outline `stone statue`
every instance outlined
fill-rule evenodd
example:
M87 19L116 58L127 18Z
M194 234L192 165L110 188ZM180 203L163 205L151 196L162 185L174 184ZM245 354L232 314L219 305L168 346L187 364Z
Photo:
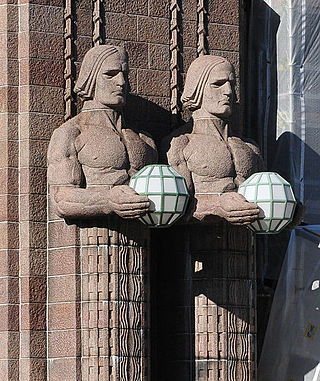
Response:
M230 223L238 225L245 225L254 221L259 216L259 209L256 204L247 202L243 196L237 193L237 186L253 173L263 169L263 163L258 148L253 144L232 135L228 122L231 115L235 80L235 74L232 66L225 58L209 55L199 57L192 62L187 73L184 91L182 95L182 103L184 107L192 111L192 121L185 126L173 132L164 142L164 148L167 152L168 163L186 178L190 192L194 195L193 216L201 221L211 219L216 216L226 219Z
M94 217L107 215L114 213L124 218L135 218L144 214L148 209L150 205L147 197L138 195L134 190L127 185L131 176L145 165L157 162L157 150L152 138L141 132L137 133L125 126L123 121L122 110L125 104L127 87L128 61L126 52L123 48L109 45L100 45L89 50L84 58L75 88L75 92L84 100L83 108L79 115L69 120L54 131L48 148L48 180L50 187L51 199L57 214L61 217L70 218Z

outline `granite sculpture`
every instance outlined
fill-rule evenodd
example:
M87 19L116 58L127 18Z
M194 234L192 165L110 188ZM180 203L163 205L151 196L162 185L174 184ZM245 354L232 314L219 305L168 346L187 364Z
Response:
M157 150L152 138L141 132L136 132L125 126L122 110L125 104L127 87L128 63L127 53L121 47L109 45L101 45L91 48L85 55L74 91L84 100L82 111L76 116L66 122L54 131L48 148L48 180L50 187L51 201L58 216L70 219L103 216L115 213L123 218L138 218L148 210L150 204L146 196L139 195L127 185L131 176L146 165L157 162Z
M190 193L194 195L193 217L201 221L207 221L213 218L220 217L235 225L246 225L256 220L259 214L259 209L256 204L247 202L243 196L237 193L237 186L252 174L263 168L263 162L258 148L255 144L233 136L229 124L229 119L232 112L235 78L234 70L231 64L224 58L210 55L203 55L193 61L188 70L184 90L182 96L182 103L185 108L192 111L192 119L188 124L177 130L164 140L164 149L167 153L168 163L186 178Z

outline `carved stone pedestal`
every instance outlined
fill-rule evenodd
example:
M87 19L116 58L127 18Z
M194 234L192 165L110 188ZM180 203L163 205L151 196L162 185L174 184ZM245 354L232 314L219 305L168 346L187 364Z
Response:
M109 218L97 227L81 227L81 324L82 328L81 347L81 366L82 380L91 381L149 381L149 314L148 278L149 274L148 261L149 252L148 245L148 231L139 223L129 223L122 220Z
M152 324L157 326L157 333L155 333L153 350L156 355L153 360L153 381L171 380L184 381L255 381L255 256L252 234L245 228L238 228L225 223L215 225L178 226L164 232L159 230L153 233L153 241L159 242L157 252L152 255L152 267L153 285L156 289L157 303L154 307ZM164 234L169 236L164 240Z

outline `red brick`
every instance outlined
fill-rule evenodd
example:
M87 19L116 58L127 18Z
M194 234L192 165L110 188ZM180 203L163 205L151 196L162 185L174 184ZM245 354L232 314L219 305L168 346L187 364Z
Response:
M50 360L49 365L49 376L50 380L55 380L72 381L81 379L81 370L80 372L81 367L80 362L82 361L78 358L64 358L62 359L54 359Z
M48 269L49 275L53 275L74 274L79 273L80 269L80 248L72 248L58 249L50 249L48 252Z
M128 42L125 45L129 58L129 65L131 69L131 67L140 68L148 68L148 46L146 43Z
M48 341L48 354L49 358L62 358L79 356L81 350L80 347L80 332L73 330L68 331L59 331L49 332Z
M31 114L24 114L20 115L21 139L38 139L49 140L51 136L54 129L60 126L63 122L63 115L51 115L45 114L45 115L38 113L33 113Z
M20 173L20 190L21 194L26 194L30 193L39 194L47 194L47 187L46 168L21 168Z
M0 113L0 140L8 140L6 139L13 140L17 140L18 138L18 114Z
M182 3L183 20L192 20L196 21L197 19L197 2L193 0L183 0Z
M92 36L82 36L78 37L76 42L75 43L77 47L77 61L82 62L84 57L84 56L87 52L92 46Z
M17 112L18 108L18 87L14 87L10 86L12 87L1 87L0 90L0 112Z
M19 251L17 250L13 250L4 249L0 250L0 276L18 276L19 274Z
M20 51L20 58L37 58L48 59L63 60L63 36L60 34L49 34L41 32L30 32L29 39L28 50L24 51ZM24 48L23 43L25 42L21 41L22 48Z
M196 47L197 45L197 25L195 21L183 21L182 29L182 33L183 45L187 47Z
M63 61L44 59L30 59L29 62L21 62L21 68L20 85L39 85L58 86L62 87L64 83L63 75L64 67L64 63Z
M18 60L14 59L8 59L10 60L5 59L1 59L0 62L0 86L13 86L18 85L19 77L19 73Z
M20 359L20 379L18 380L40 380L38 381L46 380L47 378L46 373L47 375L47 360L45 359L33 358L22 358L24 359Z
M0 195L0 222L1 222L7 221L14 222L18 221L19 217L18 202L18 196L6 195Z
M46 245L47 229L47 224L45 223L26 221L22 221L20 225L21 249L32 248L38 249L41 248L46 248L47 244Z
M0 358L3 359L18 359L19 357L19 332L9 331L8 332L2 331L4 332L0 332L0 340L1 344L0 349Z
M128 77L130 92L136 94L137 92L137 70L135 69L130 68L129 74Z
M87 36L92 38L92 16L90 11L89 13L87 9L78 9L77 22L77 32L79 36Z
M48 33L63 33L63 8L32 4L29 6L29 25L30 31L40 31ZM27 26L28 24L23 24L27 21L25 19L21 19L20 25L24 25ZM28 15L23 14L24 17L28 17Z
M31 357L36 358L46 358L46 331L21 331L21 358L29 358Z
M0 373L3 380L18 381L20 381L19 374L19 360L0 360Z
M48 282L48 302L62 302L77 301L77 298L80 285L80 280L79 276L73 275L63 275L61 276L49 277Z
M49 222L49 247L52 248L71 246L79 245L79 231L75 225L67 225L63 220L58 222Z
M48 330L56 330L75 329L79 326L80 309L80 305L76 303L60 303L58 304L53 304L49 305L48 314Z
M169 2L166 0L149 0L149 4L150 16L161 17L169 17Z
M29 87L21 87L20 94L20 112L33 112L55 114L64 114L63 95L63 88L44 86L31 86Z
M239 4L233 0L208 0L208 18L210 22L225 24L239 25Z
M19 247L19 227L18 223L0 223L0 249L18 249Z
M47 271L47 264L46 255L47 257L46 249L33 249L28 247L24 249L22 248L20 253L20 268L21 276L40 276L46 275Z
M195 58L197 58L197 50L196 48L192 48L184 47L183 52L183 72L186 73L190 65Z
M31 194L27 194L20 197L20 220L23 221L27 221L27 220L35 222L47 222L47 199L46 195Z
M208 30L208 41L210 49L220 50L235 51L239 51L239 29L237 26L221 25L217 24L209 23Z
M0 51L0 58L3 58L8 59L6 58L17 59L18 57L18 40L17 33L13 32L11 32L6 33L0 33L0 46L3 47Z
M106 2L105 7L106 11L109 12L113 12L124 13L125 11L126 0L116 0L118 1Z
M151 44L149 45L150 67L151 69L164 70L169 70L170 66L170 55L169 46L165 45L157 45Z
M17 305L0 305L0 331L18 331L19 329L19 306Z
M124 40L129 41L137 41L137 16L130 16L121 14L121 15L117 14L107 13L106 16L106 34L108 38Z
M0 278L0 304L14 304L19 303L19 279L17 278Z
M46 305L38 303L21 304L21 323L20 330L33 330L44 331L46 328Z
M88 10L91 10L92 5L92 1L90 0L78 0L76 4L77 4L77 9L84 8ZM117 4L119 1L116 2L116 3Z
M30 166L35 167L41 167L46 168L47 160L47 153L48 141L42 140L21 140L20 145L20 167L26 167Z
M156 43L169 44L169 19L160 18L142 17L138 17L138 41L144 41L150 43Z
M0 153L1 151L0 160L0 168L9 167L17 167L18 163L18 153L19 151L18 146L18 142L13 140L0 140Z
M148 15L148 0L127 0L126 3L126 12L127 14L144 15Z
M144 70L140 69L142 70L138 70L138 93L145 95L162 96L167 97L165 96L170 96L170 76L169 72L162 71L148 70Z
M28 277L21 277L21 303L45 303L47 296L47 281L46 277L42 276L32 276Z

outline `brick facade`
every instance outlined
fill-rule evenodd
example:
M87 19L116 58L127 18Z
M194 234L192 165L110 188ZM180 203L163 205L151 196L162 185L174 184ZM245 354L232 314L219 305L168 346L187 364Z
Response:
M71 91L84 54L95 42L111 43L125 46L129 54L131 91L126 112L127 121L132 127L150 131L158 142L176 125L187 119L188 115L182 112L179 101L186 70L199 51L201 1L133 0L106 1L94 0L65 1L59 0L2 0L0 5L0 145L2 154L0 160L0 328L0 372L2 380L95 380L94 376L85 379L81 358L84 354L84 321L81 300L85 270L81 261L84 255L79 226L68 225L51 211L48 203L46 177L46 149L53 130L80 109L81 103ZM150 277L152 283L151 302L164 308L161 313L155 307L152 320L154 324L152 336L160 343L151 347L153 357L151 371L152 380L233 380L242 379L253 381L254 359L249 357L254 351L254 338L245 358L239 357L252 367L243 379L228 373L226 377L221 366L206 373L196 372L195 358L217 356L211 343L218 342L209 335L234 334L221 320L217 333L200 321L202 297L191 300L175 298L170 288L163 294L162 270L180 282L180 287L168 281L167 286L178 287L179 292L189 291L198 280L189 272L178 276L179 264L186 266L186 262L179 262L189 250L197 263L203 249L193 252L188 245L175 246L180 259L172 266L160 258L156 239L163 239L163 232L155 232L151 238L151 258L159 258L152 265ZM242 1L224 0L205 0L203 46L208 53L222 55L234 64L238 80L244 76L245 21ZM182 315L178 308L193 307L199 312L199 328L196 321L189 321L188 341L184 341L175 334L170 336L163 322L174 321L173 329L177 329ZM252 246L238 250L232 249L228 255L237 252L231 263L239 263L246 275L235 275L233 279L245 279L250 290L254 295L254 273L252 267ZM189 229L183 234L177 229L170 232L188 241L196 233ZM254 320L243 318L245 334L254 329ZM163 373L162 364L170 360L172 373ZM171 359L161 354L159 350L166 350L167 343ZM241 132L243 127L240 123L233 125L236 132ZM190 340L195 333L194 339L197 349L190 347ZM228 309L220 314L222 321L230 313ZM238 84L237 93L239 99L242 87ZM228 229L224 227L224 237L228 236ZM93 17L98 8L100 17ZM218 268L226 266L218 261ZM223 348L218 348L220 359ZM232 355L238 358L237 349ZM213 254L219 256L216 247ZM180 371L183 362L186 366Z

